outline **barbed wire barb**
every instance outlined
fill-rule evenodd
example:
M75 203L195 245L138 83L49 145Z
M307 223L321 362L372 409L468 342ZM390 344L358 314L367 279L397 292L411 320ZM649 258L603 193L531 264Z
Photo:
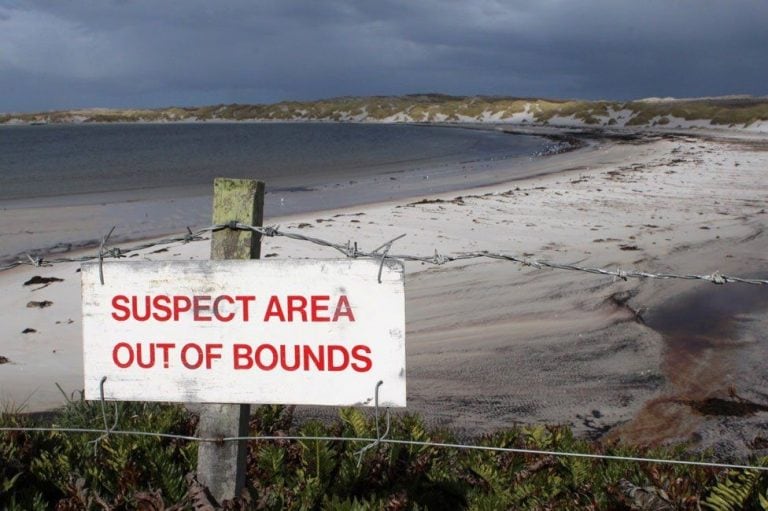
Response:
M406 236L406 234L402 234L389 241L373 250L371 254L376 254L379 250L384 249L383 253L382 253L379 267L378 272L377 280L380 285L382 283L381 278L383 268L387 255L393 244L393 243Z
M43 258L44 257L33 257L29 254L27 252L26 257L30 260L31 264L35 267L49 266Z
M193 232L189 226L186 227L187 231L187 235L185 235L183 241L182 239L182 243L186 244L194 241L198 241L202 239L202 237L198 235L199 234Z
M386 242L378 247L372 251L370 253L375 254L379 252L379 250L384 249L390 247L397 241L403 238L408 234L404 233Z
M103 262L105 254L106 256L104 249L109 239L116 228L114 225L107 234L102 239L100 247L98 256L99 266L99 276L101 285L104 285L103 266Z

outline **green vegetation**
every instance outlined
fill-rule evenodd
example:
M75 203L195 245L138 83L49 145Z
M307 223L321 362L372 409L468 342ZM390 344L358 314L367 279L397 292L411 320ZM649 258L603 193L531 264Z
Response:
M625 106L634 111L636 115L630 120L629 125L641 125L649 123L655 116L671 116L687 120L710 119L714 125L743 125L747 126L762 120L768 120L768 100L753 98L738 98L734 99L684 100L669 102L630 102Z
M77 509L137 509L141 500L157 493L170 502L183 501L188 489L184 477L196 465L196 444L173 441L161 441L149 436L111 436L94 446L91 442L99 435L59 433L10 432L0 434L0 509L16 510ZM182 435L194 434L195 420L182 407L141 403L120 403L119 408L121 427L133 430L161 431ZM100 405L78 399L72 401L50 421L35 420L25 415L10 413L0 414L0 427L26 427L43 425L61 428L104 428Z
M482 121L489 117L504 120L514 119L513 115L529 112L535 124L556 124L563 119L573 119L592 126L622 126L669 125L672 118L694 121L711 121L713 125L736 126L748 126L760 121L768 121L768 99L747 97L682 100L654 100L626 102L562 100L478 96L468 97L437 94L415 94L403 96L344 97L310 102L285 102L269 105L230 104L199 107L174 107L162 109L92 109L23 114L0 114L0 124L11 122L35 123L44 122L57 123L80 122L162 122L227 120L306 121L316 120L342 122L357 121L375 122L385 120L417 122L451 122ZM618 120L615 113L624 110L625 116Z
M598 102L576 101L555 102L542 100L537 102L533 111L536 121L544 123L549 122L554 116L563 117L568 117L572 116L576 119L590 125L599 125L601 122L598 116L609 116L609 107L613 107L618 110L621 106L602 101Z
M346 509L350 510L461 509L489 510L510 509L768 509L768 473L755 471L727 471L710 468L509 453L386 443L367 450L358 465L359 442L300 440L250 441L247 465L247 491L239 500L229 503L227 509ZM185 440L113 434L93 444L98 434L47 432L0 432L0 509L121 509L204 509L210 498L191 474L196 466L197 444ZM537 426L512 429L472 440L479 445L679 459L685 455L682 447L647 450L617 445L601 445L574 438L568 428ZM297 425L291 407L265 406L258 408L249 423L252 435L326 436L352 438L376 436L374 421L359 409L341 409L338 420L328 425L313 420ZM196 417L178 405L119 403L120 429L194 435ZM37 419L17 413L0 413L0 427L47 425L102 429L104 425L100 404L74 399L60 412L51 417ZM427 430L419 418L406 414L393 419L390 438L440 442L456 442L449 432ZM110 423L114 412L111 405L106 408ZM768 465L768 458L756 462Z

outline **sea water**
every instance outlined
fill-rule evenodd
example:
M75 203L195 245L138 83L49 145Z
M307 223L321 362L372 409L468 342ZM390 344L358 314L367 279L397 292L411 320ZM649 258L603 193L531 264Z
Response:
M265 221L288 215L414 197L507 181L526 174L520 162L546 152L553 143L539 137L506 134L489 128L479 129L408 125L313 123L170 123L166 124L133 124L0 126L0 261L14 259L27 253L48 255L94 245L113 226L118 226L112 239L120 241L186 231L186 227L210 224L212 184L215 177L260 179L266 182Z
M435 172L464 163L498 160L537 153L547 142L537 137L508 135L496 131L399 125L316 123L186 123L182 124L129 124L8 126L0 127L0 200L37 198L67 195L193 186L210 187L214 177L256 178L266 181L269 188L306 188L374 176L420 170Z

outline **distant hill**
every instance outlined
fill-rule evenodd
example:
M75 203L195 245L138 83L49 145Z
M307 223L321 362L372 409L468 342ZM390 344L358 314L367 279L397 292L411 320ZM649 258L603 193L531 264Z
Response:
M768 132L768 97L735 96L691 99L651 98L627 102L567 100L482 96L463 97L438 94L414 94L400 96L343 97L309 102L282 102L274 104L233 104L198 107L177 107L154 109L87 109L21 114L0 114L0 123L7 124L137 122L226 121L315 121L396 123L401 122L458 123L475 122L503 123L517 125L584 126L658 126L674 128L699 127L726 127Z

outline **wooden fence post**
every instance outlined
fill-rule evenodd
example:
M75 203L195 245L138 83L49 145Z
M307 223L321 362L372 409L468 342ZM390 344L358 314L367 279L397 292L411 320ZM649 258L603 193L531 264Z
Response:
M209 489L213 497L219 502L239 496L245 485L245 469L247 445L245 441L220 443L200 443L198 451L197 479ZM256 226L262 226L265 185L260 181L240 179L216 178L214 182L213 216L212 221L214 225L235 221ZM212 404L201 407L198 436L213 438L220 437L249 436L249 404ZM223 229L212 234L211 259L259 259L261 236L251 231L242 231Z

